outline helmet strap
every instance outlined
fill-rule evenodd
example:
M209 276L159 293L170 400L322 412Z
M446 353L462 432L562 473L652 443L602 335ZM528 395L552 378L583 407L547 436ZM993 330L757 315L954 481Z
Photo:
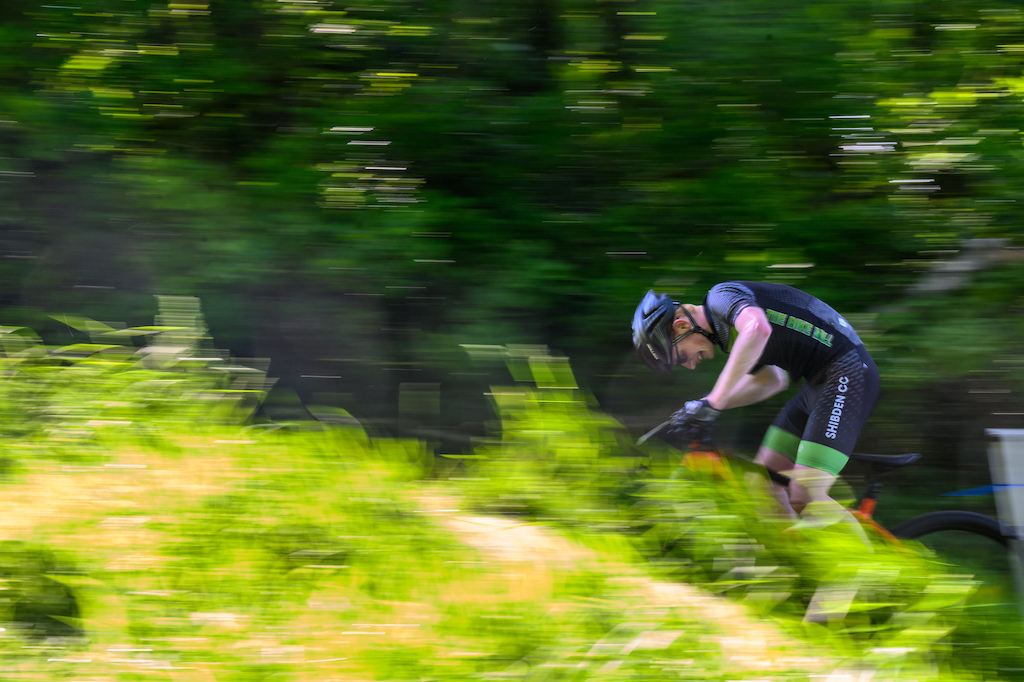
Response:
M707 331L698 325L690 312L683 306L679 306L686 316L690 324L690 329L675 338L670 342L672 346L692 334L697 333L701 334L711 341L714 345L720 345L717 335Z

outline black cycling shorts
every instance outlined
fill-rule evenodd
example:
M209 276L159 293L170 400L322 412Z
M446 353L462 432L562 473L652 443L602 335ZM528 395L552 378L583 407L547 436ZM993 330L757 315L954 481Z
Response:
M795 462L838 474L852 452L863 426L875 408L880 390L880 380L877 367L863 346L858 346L834 360L806 384L782 409L765 438L764 444L791 458Z

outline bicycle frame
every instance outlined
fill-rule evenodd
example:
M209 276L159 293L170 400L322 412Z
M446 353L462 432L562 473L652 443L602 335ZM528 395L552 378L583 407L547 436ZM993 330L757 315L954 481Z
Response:
M884 479L892 470L914 463L920 458L920 454L912 453L897 455L884 455L853 453L849 458L868 467L868 476L862 493L855 509L850 510L853 516L861 523L872 529L887 540L899 544L899 540L896 536L874 520L873 515L878 503L878 498L884 484ZM693 441L685 450L681 465L691 469L710 473L720 476L725 480L736 483L731 471L723 459L723 452L716 447L708 443ZM768 474L775 484L785 487L789 485L790 480L787 476L768 470ZM645 434L637 441L638 446L658 433L668 423L666 422Z

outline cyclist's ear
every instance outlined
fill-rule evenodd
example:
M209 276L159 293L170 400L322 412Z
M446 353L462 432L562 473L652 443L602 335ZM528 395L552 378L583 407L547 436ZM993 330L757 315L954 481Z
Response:
M685 314L682 310L677 310L672 326L673 332L677 335L690 329L691 329L691 325Z

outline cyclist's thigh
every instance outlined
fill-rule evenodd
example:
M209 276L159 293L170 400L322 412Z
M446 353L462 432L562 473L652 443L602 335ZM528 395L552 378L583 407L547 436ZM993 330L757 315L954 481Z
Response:
M798 393L787 402L768 429L762 441L758 456L762 461L769 451L788 459L791 463L797 460L799 445L806 427L810 411L817 400L817 392L814 386L805 384Z
M878 371L867 352L861 346L836 359L825 372L823 381L819 384L815 402L811 408L798 450L797 463L824 470L834 475L841 471L853 449L861 431L876 404L880 387Z
M787 472L795 467L794 457L790 457L772 448L762 445L759 449L754 459L755 463L761 464L771 471L778 473Z

